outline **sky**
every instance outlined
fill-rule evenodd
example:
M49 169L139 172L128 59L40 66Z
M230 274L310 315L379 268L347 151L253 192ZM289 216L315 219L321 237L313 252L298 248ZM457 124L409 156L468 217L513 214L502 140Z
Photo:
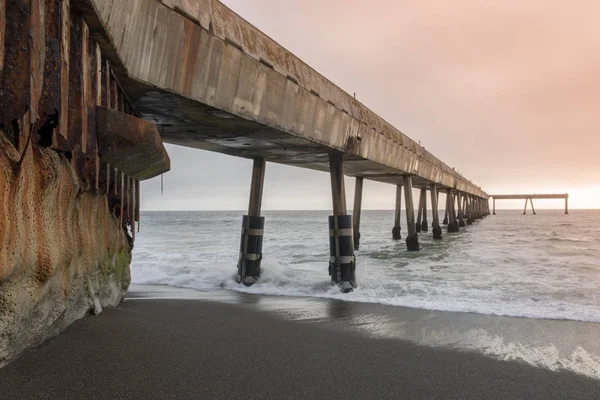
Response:
M570 208L600 208L600 23L600 2L596 0L557 1L553 0L410 0L224 0L225 4L349 93L355 93L360 101L489 193L570 193ZM252 161L199 150L167 145L171 160L171 171L164 176L164 194L160 194L160 178L142 182L142 210L242 210L247 208ZM268 163L264 188L263 209L331 209L329 174ZM394 205L395 187L365 180L362 207L366 209L391 209ZM537 201L536 208L562 208L562 201ZM354 179L346 178L348 207L352 206ZM505 201L497 203L497 208L522 208L521 201Z

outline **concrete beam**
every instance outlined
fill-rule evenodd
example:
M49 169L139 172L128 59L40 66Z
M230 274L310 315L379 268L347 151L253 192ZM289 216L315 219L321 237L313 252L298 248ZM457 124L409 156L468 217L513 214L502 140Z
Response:
M162 142L159 132L154 124L109 108L98 106L96 110L96 120L99 146L98 155L103 163L107 163L137 180L146 180L166 172L170 170L170 159Z
M525 194L503 195L488 195L496 200L527 199L568 199L569 196L568 193L563 194Z

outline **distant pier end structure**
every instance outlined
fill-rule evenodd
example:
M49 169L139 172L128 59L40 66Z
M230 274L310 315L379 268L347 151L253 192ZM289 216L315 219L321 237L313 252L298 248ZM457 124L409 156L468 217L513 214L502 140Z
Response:
M525 200L523 215L526 215L528 202L531 206L532 211L535 216L536 212L533 203L533 199L564 199L564 214L568 214L568 200L569 196L567 192L563 194L524 194L502 195L489 195L493 200L493 204L492 211L493 215L496 215L496 200Z
M393 238L400 239L400 198L404 193L408 226L406 239L408 250L419 250L417 231L427 229L427 191L431 191L433 234L438 240L442 236L437 210L437 194L441 191L449 197L445 210L452 216L452 233L461 226L489 213L487 193L404 134L221 3L215 0L136 0L124 1L102 0L71 0L71 5L83 14L90 27L90 36L97 39L103 51L122 62L122 68L115 68L116 75L141 117L159 126L164 142L212 151L254 160L248 213L243 219L238 268L238 280L249 286L260 277L264 220L260 213L266 162L272 162L327 172L331 175L333 214L329 220L330 249L329 266L330 279L346 291L355 287L355 249L358 245L363 178L396 185L396 210L393 227ZM352 216L347 213L344 176L356 177L357 196ZM413 201L413 188L422 189L419 202ZM421 221L416 219L413 204L420 210Z

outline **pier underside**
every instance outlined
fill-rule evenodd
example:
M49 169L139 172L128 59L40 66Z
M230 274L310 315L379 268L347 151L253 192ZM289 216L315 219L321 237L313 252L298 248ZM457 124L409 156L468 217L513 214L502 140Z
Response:
M329 173L329 161L328 154L333 150L329 146L290 134L257 122L239 117L221 110L163 91L148 88L143 84L131 79L125 78L122 83L136 105L136 109L143 118L160 126L160 132L164 142L182 146L200 149L250 159L263 156L267 161L325 172ZM402 175L409 173L354 155L344 154L344 173L349 176L361 176L371 180L392 184L402 184ZM413 187L429 187L431 181L413 175Z

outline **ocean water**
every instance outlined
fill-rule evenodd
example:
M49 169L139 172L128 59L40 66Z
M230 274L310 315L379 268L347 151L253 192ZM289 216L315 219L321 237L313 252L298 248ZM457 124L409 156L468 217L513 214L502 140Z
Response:
M376 303L423 309L535 318L600 322L600 210L572 210L570 215L565 215L559 210L538 210L538 215L523 215L517 210L500 210L496 216L490 216L454 234L445 233L442 241L432 241L431 232L419 234L422 252L407 253L405 241L392 241L393 211L363 211L361 219L361 245L357 254L357 289L352 293L342 295L337 287L332 287L327 273L329 252L328 243L327 211L272 211L263 213L266 218L262 268L263 274L259 282L250 288L235 283L241 226L241 212L141 212L141 230L136 240L132 264L132 282L140 284L158 284L205 290L220 290L275 295L339 299L353 302ZM406 235L406 226L402 225L402 235Z

